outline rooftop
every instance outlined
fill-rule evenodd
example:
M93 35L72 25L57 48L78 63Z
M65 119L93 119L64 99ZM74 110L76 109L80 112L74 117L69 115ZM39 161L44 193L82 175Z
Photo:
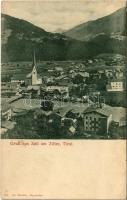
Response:
M5 112L13 107L9 104L9 103L4 100L2 100L1 103L1 109L4 113Z
M17 122L5 121L2 120L1 127L4 128L9 129L13 129L16 123Z
M31 85L27 87L27 90L39 90L40 88L40 86L36 85Z
M89 113L96 112L104 116L109 117L111 115L111 111L110 111L104 107L100 108L89 107L82 113L86 114Z

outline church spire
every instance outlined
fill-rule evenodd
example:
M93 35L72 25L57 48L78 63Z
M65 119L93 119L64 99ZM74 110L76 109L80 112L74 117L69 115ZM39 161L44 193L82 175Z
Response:
M34 49L33 61L33 68L35 66L36 68L36 60L35 51Z

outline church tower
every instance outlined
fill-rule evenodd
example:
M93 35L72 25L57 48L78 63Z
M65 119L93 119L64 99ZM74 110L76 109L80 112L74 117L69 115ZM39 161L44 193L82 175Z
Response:
M38 83L38 76L36 66L36 62L35 53L34 51L33 64L32 77L32 85L37 85Z
M29 85L34 85L32 86L37 85L42 85L42 78L37 72L37 67L36 62L35 53L34 51L33 63L32 67L33 66L32 72L28 74L27 73L26 79L26 83Z

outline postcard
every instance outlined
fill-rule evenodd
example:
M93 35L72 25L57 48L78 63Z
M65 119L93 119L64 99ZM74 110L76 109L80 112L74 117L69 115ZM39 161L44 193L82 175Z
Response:
M27 200L25 199L68 200L105 200L122 200L126 199L126 134L127 130L126 101L126 45L127 27L126 0L29 0L23 1L17 0L6 0L1 2L1 153L1 199L4 200L8 199L12 200L16 199Z

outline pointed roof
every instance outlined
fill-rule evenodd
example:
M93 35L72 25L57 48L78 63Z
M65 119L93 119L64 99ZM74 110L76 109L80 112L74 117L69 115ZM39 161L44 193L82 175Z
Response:
M86 114L87 113L96 112L104 116L109 117L111 115L111 111L110 111L104 107L100 108L91 107L87 107L83 113Z
M35 49L34 51L33 58L33 62L32 67L33 67L32 71L28 74L27 73L26 78L31 78L34 67L35 68L37 72L36 66L36 62Z
M36 60L35 51L34 49L33 61L33 68L35 66L36 68Z

